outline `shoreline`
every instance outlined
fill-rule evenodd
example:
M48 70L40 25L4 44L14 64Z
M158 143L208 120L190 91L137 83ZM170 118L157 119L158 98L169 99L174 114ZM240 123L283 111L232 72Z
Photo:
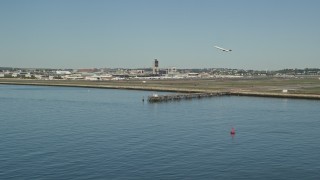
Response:
M186 93L195 93L206 92L206 91L194 89L193 90L189 89L171 88L148 87L136 86L122 86L102 85L88 85L76 84L61 83L57 84L53 83L46 83L22 82L23 83L17 82L1 82L0 80L0 85L21 85L40 86L46 86L65 87L70 87L89 88L108 89L115 89L132 90L151 91L171 92Z
M13 80L9 79L0 79L0 85L20 85L43 86L69 87L91 88L110 89L138 90L147 91L175 92L178 93L217 93L222 92L227 93L231 96L251 96L256 97L279 98L302 99L316 100L320 100L320 94L308 94L298 93L300 94L292 93L286 93L264 92L255 91L237 90L228 90L224 89L212 90L198 88L194 87L190 88L164 87L149 86L137 85L126 85L125 82L116 82L112 83L108 82L107 84L101 83L101 81L89 82L91 81L79 81L51 80L44 81L34 80L25 80L17 79Z
M302 94L294 94L276 93L270 93L252 92L231 92L230 95L233 96L247 96L258 97L275 98L283 98L298 99L315 100L320 100L320 95Z

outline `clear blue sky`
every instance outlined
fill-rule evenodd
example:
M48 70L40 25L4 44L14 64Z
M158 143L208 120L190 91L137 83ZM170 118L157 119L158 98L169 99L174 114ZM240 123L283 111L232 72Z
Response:
M233 68L269 70L274 70L286 68L320 68L320 0L188 0L55 0L0 0L0 66L21 67L70 68L119 67L136 68L151 67L154 58L158 58L161 68L171 67L184 68ZM214 45L232 49L229 54L215 49Z

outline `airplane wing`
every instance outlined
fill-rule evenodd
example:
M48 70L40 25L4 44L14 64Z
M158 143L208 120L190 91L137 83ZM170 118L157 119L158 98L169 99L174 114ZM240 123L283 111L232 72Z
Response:
M218 46L213 46L216 48L223 51L228 52L233 50L229 49L222 48Z

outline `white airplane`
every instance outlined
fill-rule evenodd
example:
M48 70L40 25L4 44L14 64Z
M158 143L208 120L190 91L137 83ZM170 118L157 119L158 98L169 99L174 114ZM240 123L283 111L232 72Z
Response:
M223 51L228 52L233 51L230 49L225 49L218 46L213 46L216 48Z

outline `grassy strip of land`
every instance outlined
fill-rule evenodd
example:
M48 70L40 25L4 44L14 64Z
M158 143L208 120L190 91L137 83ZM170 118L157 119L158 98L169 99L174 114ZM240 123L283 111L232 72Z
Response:
M314 99L320 99L320 80L317 78L292 78L288 79L280 78L246 79L193 79L171 80L132 80L110 81L97 81L75 80L37 80L15 79L5 79L0 79L0 84L30 85L53 86L85 87L94 88L130 89L135 90L161 91L178 92L185 92L189 93L196 92L229 92L233 95L258 96L273 97L295 98ZM283 93L283 90L287 90L287 93Z

